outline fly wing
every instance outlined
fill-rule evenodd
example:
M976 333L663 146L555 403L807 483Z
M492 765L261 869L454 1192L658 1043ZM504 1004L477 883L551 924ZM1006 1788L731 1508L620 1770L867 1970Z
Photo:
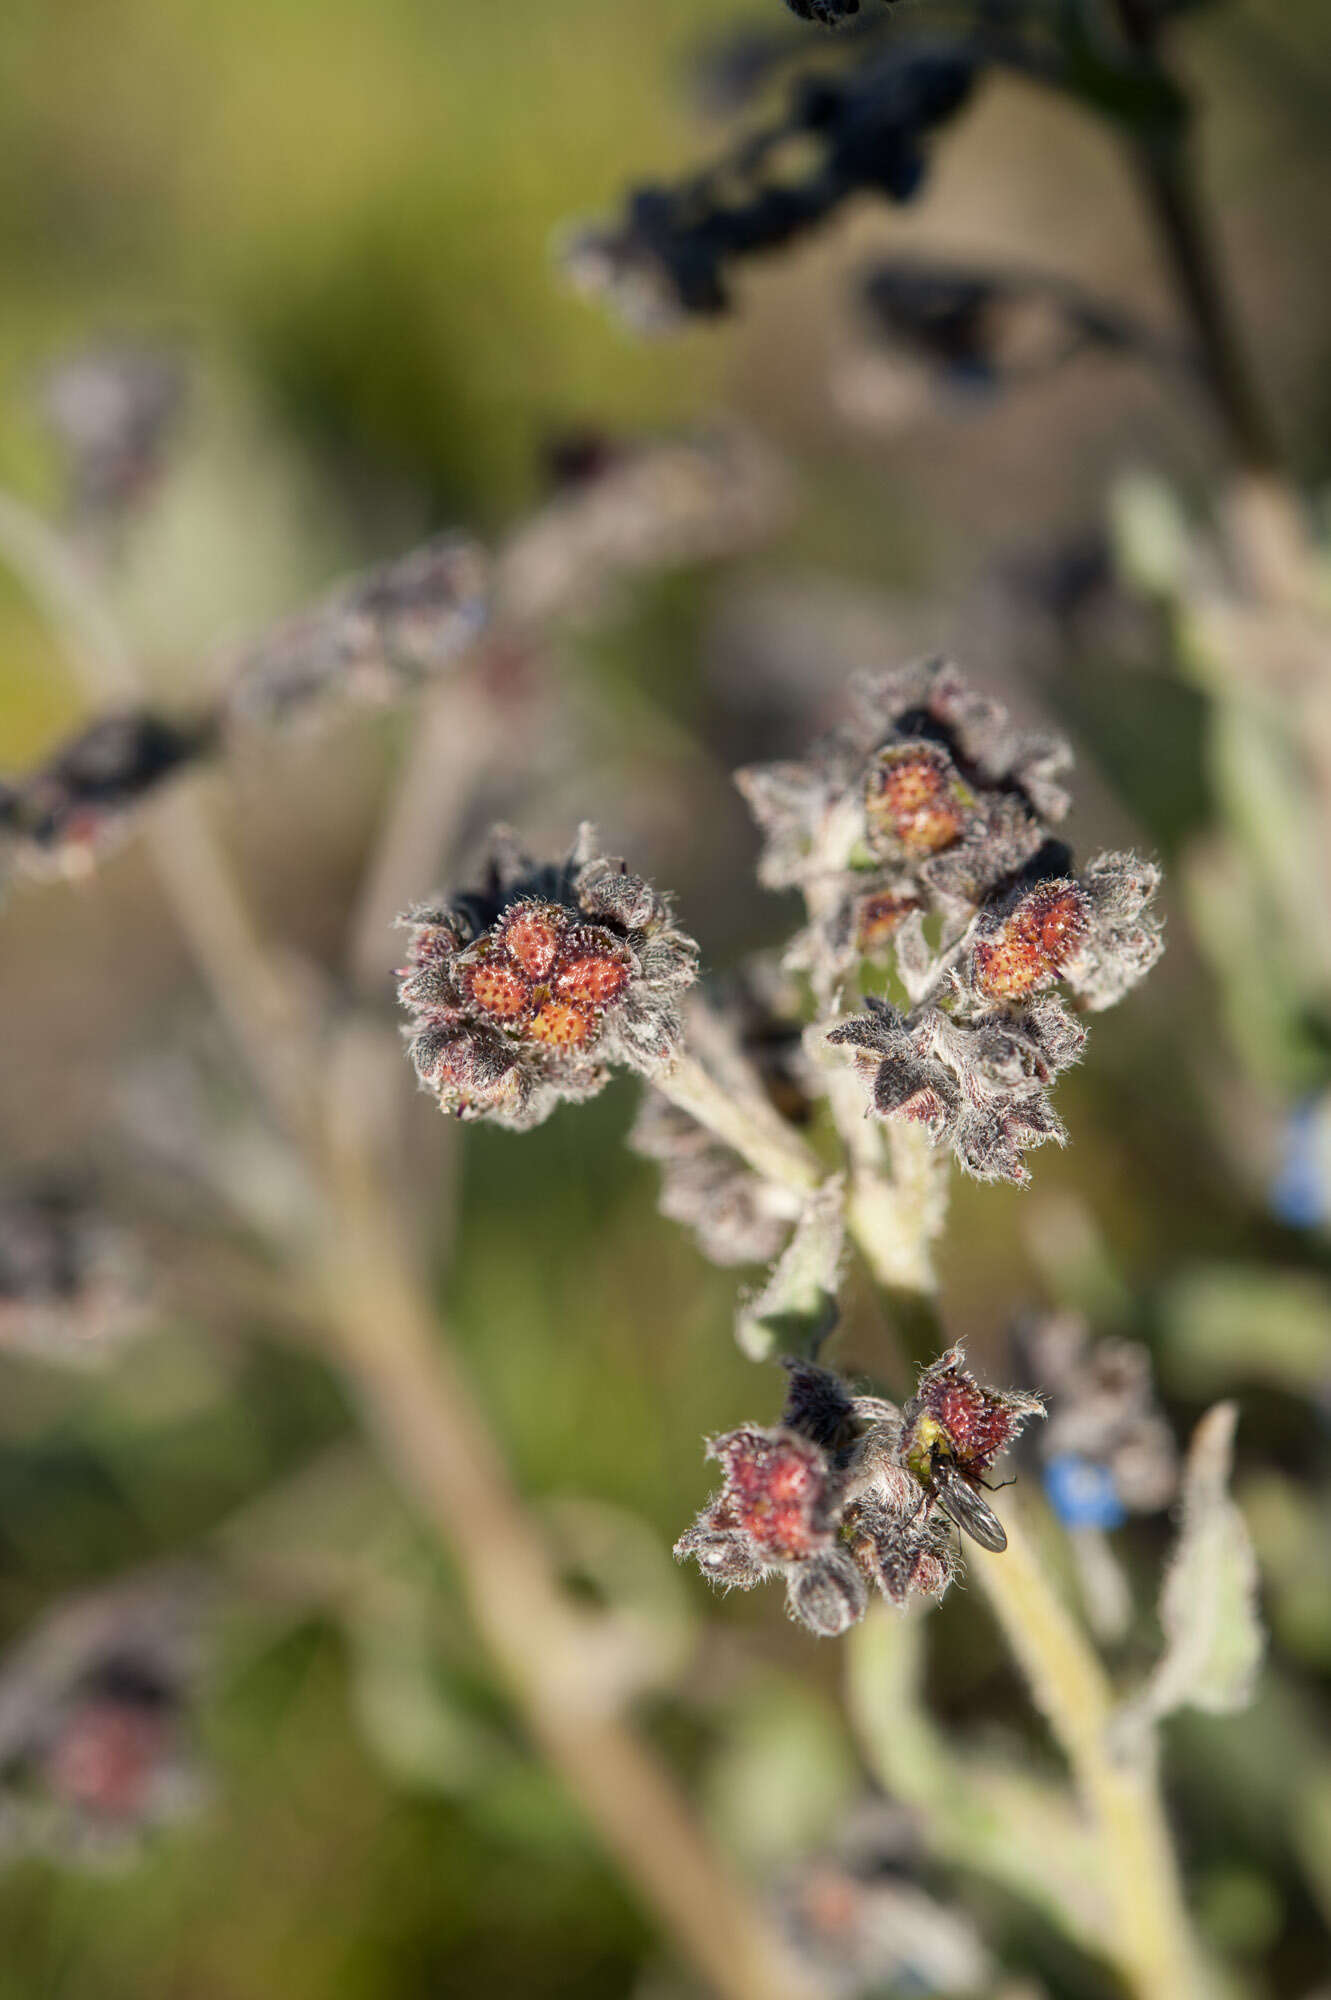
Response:
M944 1464L935 1467L935 1497L938 1504L954 1523L982 1547L994 1553L1002 1553L1007 1547L1006 1533L1000 1521L985 1501L966 1481L955 1467Z

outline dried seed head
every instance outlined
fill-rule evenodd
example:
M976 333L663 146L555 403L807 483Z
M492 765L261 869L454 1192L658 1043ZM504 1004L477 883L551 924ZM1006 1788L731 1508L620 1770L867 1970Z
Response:
M877 959L885 955L907 917L922 910L924 906L920 898L892 890L878 890L862 897L854 911L854 941L859 956L870 959Z
M735 1431L712 1441L708 1451L722 1463L725 1475L725 1509L760 1557L769 1562L799 1561L832 1546L826 1519L830 1467L818 1446L791 1431L746 1430Z
M676 995L696 976L696 948L672 923L668 904L647 884L594 852L592 830L584 827L566 864L539 869L506 835L498 836L487 886L453 905L421 906L402 920L410 931L408 961L399 979L399 998L412 1016L410 1051L422 1085L438 1097L442 1108L465 1119L487 1118L519 1129L537 1124L562 1100L578 1100L599 1091L615 1064L647 1074L673 1056L682 1033Z
M943 1458L969 1479L977 1480L989 1471L999 1453L1015 1440L1027 1420L1045 1414L1041 1399L1019 1392L1000 1392L981 1386L963 1366L964 1352L956 1345L922 1372L917 1394L903 1410L903 1459L920 1484L927 1486L933 1467Z

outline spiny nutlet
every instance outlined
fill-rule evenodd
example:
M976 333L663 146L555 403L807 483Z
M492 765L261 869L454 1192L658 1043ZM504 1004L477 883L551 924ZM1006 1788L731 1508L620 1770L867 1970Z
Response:
M485 888L450 905L420 906L402 920L412 935L397 991L411 1018L410 1053L423 1087L436 1095L443 1109L464 1119L486 1118L521 1130L541 1122L560 1100L578 1100L597 1093L617 1064L650 1075L673 1057L682 1033L676 996L696 977L696 947L672 922L669 905L649 884L597 853L592 829L584 826L566 863L540 868L505 834L498 835Z
M984 995L1013 1001L1054 982L1082 941L1088 926L1089 901L1085 892L1072 880L1043 881L1022 895L1014 908L977 937L974 949L975 983Z
M888 852L898 848L907 855L926 856L950 847L962 836L967 816L977 801L962 781L948 753L935 743L921 741L890 745L877 753L865 777L865 808L872 844Z

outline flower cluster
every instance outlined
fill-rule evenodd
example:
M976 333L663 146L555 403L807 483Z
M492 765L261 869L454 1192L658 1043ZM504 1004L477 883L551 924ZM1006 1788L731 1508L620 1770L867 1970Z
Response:
M970 692L951 666L935 662L862 685L855 720L816 745L807 760L741 770L736 779L766 839L759 874L768 887L801 889L810 921L792 944L787 963L806 971L821 1002L829 1006L863 963L890 965L912 1004L907 1013L878 998L828 1033L830 1043L853 1049L878 1115L916 1120L979 1178L1025 1182L1024 1151L1063 1132L1048 1096L1050 1083L1083 1051L1085 1031L1054 990L1061 983L1082 1011L1110 1006L1150 968L1162 948L1158 921L1148 910L1160 878L1154 866L1127 855L1102 855L1074 876L1068 851L1051 832L1069 805L1060 779L1071 755L1059 738L1019 731L1000 704Z
M872 1108L881 1117L899 1116L919 1123L975 1177L1024 1185L1030 1179L1023 1153L1050 1139L1061 1143L1066 1135L1049 1098L1049 1086L1083 1052L1086 1030L1053 989L1061 981L1083 1010L1097 1011L1114 1003L1149 970L1163 949L1158 920L1147 911L1159 881L1158 869L1130 855L1100 855L1079 875L1020 881L978 909L956 961L943 967L925 995L907 1014L871 995L865 1012L829 1030L827 1042L850 1048L870 1087Z
M214 733L210 722L176 723L143 708L105 714L58 748L41 767L0 789L0 836L13 862L32 873L79 873L126 832L136 808L165 782L209 749Z
M675 186L647 185L632 192L621 221L579 231L566 247L566 266L573 281L588 292L609 297L630 325L654 330L693 315L713 315L728 309L730 266L746 257L782 247L818 224L856 193L870 192L904 203L917 193L925 177L929 137L967 104L975 80L975 58L955 46L893 48L863 70L802 78L793 89L785 118L715 168ZM780 156L788 146L816 151L815 162L799 176Z
M486 885L454 902L417 907L401 920L410 933L407 964L399 975L399 998L412 1017L409 1050L421 1083L448 1113L525 1130L543 1121L561 1100L582 1100L599 1092L616 1064L649 1076L671 1062L681 1040L679 995L696 978L696 947L673 923L669 904L646 882L596 851L594 830L584 824L566 863L541 867L505 833L496 837Z
M1054 1510L1068 1527L1114 1529L1130 1514L1156 1512L1169 1505L1177 1487L1177 1451L1171 1428L1156 1404L1149 1351L1138 1343L1120 1339L1092 1341L1087 1323L1076 1314L1047 1315L1021 1328L1020 1345L1033 1374L1048 1389L1049 1421L1039 1441L1046 1493Z
M723 1486L676 1545L677 1558L693 1557L705 1575L722 1587L750 1588L770 1575L784 1578L790 1614L819 1635L834 1636L860 1620L873 1587L898 1606L914 1593L941 1596L959 1567L950 1529L956 1525L993 1550L1004 1546L1003 1530L979 1495L985 1475L1028 1418L1043 1411L1037 1398L983 1388L964 1368L961 1348L953 1347L922 1373L917 1394L901 1409L876 1397L854 1395L839 1376L807 1362L787 1362L791 1382L782 1421L776 1428L747 1427L710 1440L708 1450L723 1468Z

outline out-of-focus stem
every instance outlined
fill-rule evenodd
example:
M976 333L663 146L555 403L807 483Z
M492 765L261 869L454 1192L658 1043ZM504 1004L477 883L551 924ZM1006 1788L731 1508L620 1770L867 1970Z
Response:
M1010 1514L1005 1519L1009 1545L1001 1556L972 1550L970 1563L1039 1707L1067 1759L1079 1797L1095 1823L1102 1862L1104 1892L1110 1907L1110 1947L1136 2000L1209 2000L1212 1992L1191 1931L1153 1763L1147 1754L1123 1756L1112 1745L1113 1693L1099 1661L1054 1589L1030 1542Z
M324 1251L326 1306L344 1376L387 1465L406 1495L454 1556L476 1623L534 1736L663 1926L725 2000L807 2000L808 1990L779 1936L726 1862L710 1846L669 1776L587 1670L589 1640L559 1586L544 1546L512 1486L497 1447L412 1271L410 1247L362 1144L363 1116L354 1087L335 1103L329 1174L330 1232ZM385 1035L384 1054L396 1064L401 1055Z
M460 676L424 694L414 714L410 749L394 787L352 920L348 968L354 986L369 999L383 992L393 960L393 919L414 901L432 890L443 855L452 844L476 789L476 774L487 769L500 742L500 713L479 678L465 662Z

